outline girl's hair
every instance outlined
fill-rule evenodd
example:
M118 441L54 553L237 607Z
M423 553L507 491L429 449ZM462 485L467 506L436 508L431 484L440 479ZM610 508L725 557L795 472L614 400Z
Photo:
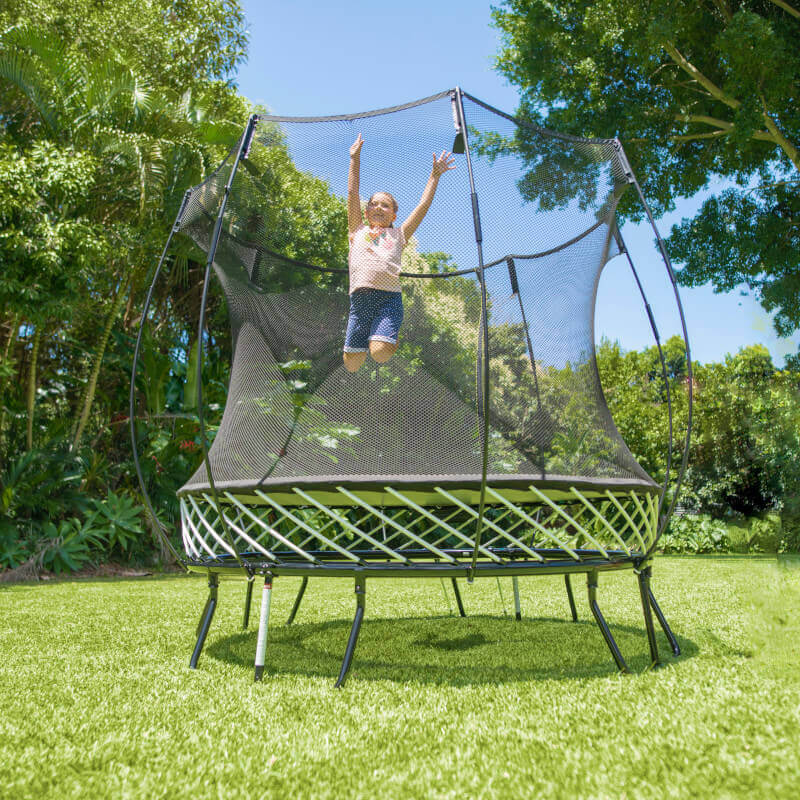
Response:
M393 195L387 192L383 191L379 191L374 193L370 197L367 202L367 204L371 203L376 194L383 194L387 196L391 199L393 210L396 215L398 208L398 204L396 200ZM393 224L389 226L393 228Z

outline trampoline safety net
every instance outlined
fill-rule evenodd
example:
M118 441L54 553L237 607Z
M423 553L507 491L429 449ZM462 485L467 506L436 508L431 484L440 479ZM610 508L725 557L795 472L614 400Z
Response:
M447 92L395 109L337 118L259 118L231 185L213 264L227 301L233 344L230 385L222 420L208 454L215 485L245 491L282 484L352 480L482 480L484 461L488 480L519 476L529 480L572 478L654 484L624 444L611 418L599 380L594 347L594 308L599 277L606 262L617 253L614 209L628 182L614 140L580 140L527 126L463 94L463 118L456 114L456 92ZM417 206L431 171L432 155L453 149L460 119L468 152L453 154L455 168L442 175L430 209L402 252L401 288L404 311L397 352L386 364L368 358L356 373L344 369L342 352L350 305L348 290L348 153L359 132L363 138L360 179L362 204L375 192L390 192L398 203L396 226ZM237 148L212 176L192 189L177 225L208 253ZM210 483L203 463L181 491L201 491Z

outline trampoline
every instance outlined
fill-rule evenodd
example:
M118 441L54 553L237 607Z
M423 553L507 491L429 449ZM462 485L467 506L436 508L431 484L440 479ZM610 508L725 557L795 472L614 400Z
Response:
M248 626L254 580L264 578L255 659L256 680L263 675L273 580L285 575L303 579L288 622L293 621L311 576L345 577L355 581L355 615L336 686L347 679L364 614L368 578L430 577L450 580L461 615L465 613L457 578L513 577L516 617L520 619L518 577L563 573L572 619L578 620L570 576L586 575L589 605L619 671L628 668L598 605L598 577L604 571L630 569L638 580L651 665L660 664L653 614L662 626L675 656L681 651L650 587L653 553L677 498L664 505L669 475L660 486L638 464L614 424L600 384L594 344L594 309L600 273L611 257L627 257L660 351L659 330L614 219L621 194L633 186L655 231L653 219L619 140L579 139L525 124L456 88L403 106L334 117L253 116L227 158L207 180L187 191L145 300L131 383L131 430L135 455L142 443L134 423L139 356L145 330L153 321L151 298L175 234L189 237L208 257L199 311L198 342L209 343L208 300L213 275L225 297L232 344L227 400L211 442L204 403L204 346L197 347L197 401L203 462L178 491L183 554L174 549L151 507L137 454L135 461L147 505L164 542L187 570L208 575L209 591L190 664L196 668L217 604L220 577L247 579L243 627ZM452 148L456 168L442 178L429 211L403 251L401 279L404 314L396 353L385 364L369 360L355 373L343 368L342 351L349 310L347 215L348 148L363 134L361 186L368 192L390 191L406 214L417 203L434 152ZM678 307L691 377L688 338L673 272L663 242L655 232ZM663 373L672 452L671 404L663 355ZM691 418L691 412L676 487L686 466Z

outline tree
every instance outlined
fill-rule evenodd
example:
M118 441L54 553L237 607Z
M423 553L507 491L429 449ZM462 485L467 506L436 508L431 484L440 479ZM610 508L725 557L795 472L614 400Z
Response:
M152 83L181 92L215 81L228 82L235 74L236 68L245 58L248 38L244 13L238 0L116 0L112 2L92 0L5 0L0 15L0 31L21 23L31 23L47 28L63 42L71 42L91 59L108 55L110 47L139 74L146 75Z
M520 117L559 131L583 136L620 137L657 216L671 210L677 197L693 195L717 175L731 179L737 186L705 202L696 217L675 226L667 244L673 258L683 264L677 279L689 287L711 281L716 291L729 291L738 285L753 292L767 310L776 312L775 327L784 336L800 325L800 109L796 101L800 78L800 10L786 0L652 0L644 4L635 0L508 0L492 12L504 39L497 61L498 69L521 90ZM630 219L642 215L630 191L619 207Z
M43 333L62 326L82 293L92 266L103 261L108 255L108 244L100 224L92 221L87 211L88 193L96 179L97 161L87 154L41 141L24 153L0 142L0 258L3 268L0 278L0 312L4 317L6 309L24 310L25 321L32 329L26 405L27 417L26 447L32 449L34 408L37 380L37 364Z
M796 373L776 370L766 349L759 345L741 349L735 356L727 355L722 363L697 364L694 375L696 400L692 444L681 502L718 517L733 514L752 516L772 509L795 514L800 484L800 421ZM627 444L644 468L659 482L664 479L668 441L666 393L656 347L624 353L617 343L602 342L597 351L598 366L610 410ZM663 343L673 409L673 424L679 432L686 425L687 400L684 344L677 336ZM682 441L673 441L673 466L678 467Z
M112 55L91 60L83 52L72 49L49 29L22 24L0 36L0 75L17 93L12 105L12 118L26 121L21 128L92 157L98 165L91 185L83 188L93 201L81 211L106 231L106 258L95 263L87 281L105 319L95 333L94 356L74 429L73 447L79 444L88 419L107 342L140 265L151 263L151 251L157 247L152 237L163 229L162 217L165 194L198 179L208 166L209 144L218 141L220 125L199 124L191 98L177 96L172 90L155 87L123 61ZM69 224L75 211L69 203L52 208L49 215ZM235 140L236 125L227 125L228 143ZM37 327L33 353L38 353L39 331Z

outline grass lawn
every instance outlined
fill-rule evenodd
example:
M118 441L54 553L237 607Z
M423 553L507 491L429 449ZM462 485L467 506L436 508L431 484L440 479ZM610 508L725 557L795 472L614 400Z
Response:
M312 579L294 626L283 627L300 579L276 579L264 682L253 684L257 590L250 632L240 631L244 583L222 582L218 610L197 672L187 667L206 590L204 580L186 577L60 582L0 587L0 797L381 798L579 798L797 798L800 778L800 563L762 558L664 557L655 561L653 589L684 650L673 660L661 631L658 639L667 668L647 673L647 646L636 581L631 572L600 576L599 601L634 675L620 676L587 606L584 580L574 579L580 622L571 623L562 577L520 579L524 621L514 621L510 578L501 582L509 617L505 617L494 578L461 587L469 618L452 617L439 580L367 581L367 614L346 688L333 689L355 607L351 580Z

